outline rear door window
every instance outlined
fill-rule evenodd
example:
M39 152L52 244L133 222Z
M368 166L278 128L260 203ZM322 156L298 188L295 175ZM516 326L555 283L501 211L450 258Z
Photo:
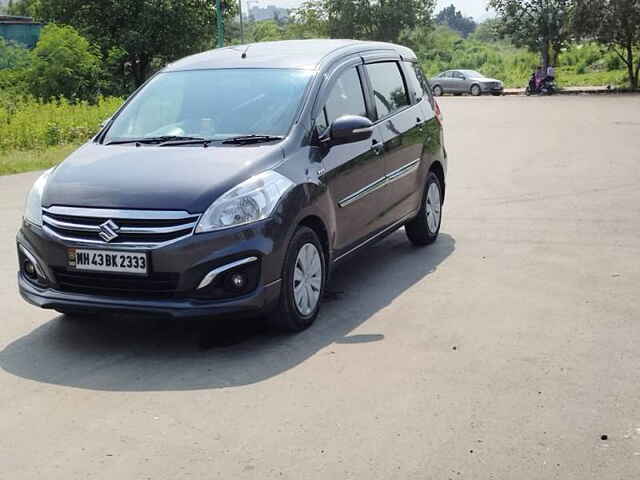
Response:
M409 84L412 85L415 93L416 101L418 102L425 98L433 107L433 96L428 81L421 68L416 62L405 62L406 70L408 73Z
M410 104L409 98L400 66L397 62L385 62L381 63L369 64L366 67L371 82L374 99L378 114L378 118L383 118L397 111L402 109Z

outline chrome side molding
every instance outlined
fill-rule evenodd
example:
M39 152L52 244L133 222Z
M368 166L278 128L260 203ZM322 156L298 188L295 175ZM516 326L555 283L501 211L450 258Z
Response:
M339 207L343 208L361 199L383 187L417 170L422 159L419 158L399 168L346 197L338 202Z

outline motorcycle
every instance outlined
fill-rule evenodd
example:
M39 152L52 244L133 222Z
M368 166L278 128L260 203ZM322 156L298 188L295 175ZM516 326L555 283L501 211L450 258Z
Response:
M544 95L551 95L556 93L556 87L555 83L553 79L548 77L541 82L536 88L532 88L532 81L527 85L525 93L528 96L535 94Z

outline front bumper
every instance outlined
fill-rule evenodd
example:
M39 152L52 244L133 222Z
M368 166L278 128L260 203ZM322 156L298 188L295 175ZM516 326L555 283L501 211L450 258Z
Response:
M487 84L481 84L481 89L483 93L488 93L499 94L503 93L504 89L505 88L501 85L502 86L498 86Z
M39 288L28 281L22 273L18 273L18 281L20 294L28 302L39 307L67 313L73 312L84 313L106 312L121 313L142 313L156 316L177 318L198 317L221 317L233 315L253 315L265 310L276 303L280 294L280 279L265 286L260 286L251 294L237 299L214 301L210 302L192 299L170 300L153 300L120 298L58 291L53 288Z
M131 295L116 295L86 288L80 291L68 289L59 279L65 273L73 271L68 269L68 248L84 246L61 241L50 237L41 229L25 223L17 235L17 243L32 254L44 270L47 281L35 282L27 278L22 268L18 274L19 291L26 301L37 306L62 312L120 312L141 313L178 318L191 317L209 317L259 313L276 306L280 293L280 277L289 234L278 220L271 219L248 226L205 234L193 235L170 245L148 250L152 273L171 276L175 279L175 291L168 295L150 297ZM197 293L199 284L207 274L213 270L245 257L257 257L259 262L257 286L250 293L231 298L210 299ZM116 249L119 247L106 244L101 249Z

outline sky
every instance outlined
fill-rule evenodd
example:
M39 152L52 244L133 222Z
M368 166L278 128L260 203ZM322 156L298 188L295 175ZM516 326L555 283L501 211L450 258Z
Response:
M487 0L438 0L436 11L452 4L466 16L471 16L480 21L487 17L488 15L486 10ZM260 6L273 5L286 8L294 8L300 5L303 0L259 0ZM246 3L246 0L242 1Z

